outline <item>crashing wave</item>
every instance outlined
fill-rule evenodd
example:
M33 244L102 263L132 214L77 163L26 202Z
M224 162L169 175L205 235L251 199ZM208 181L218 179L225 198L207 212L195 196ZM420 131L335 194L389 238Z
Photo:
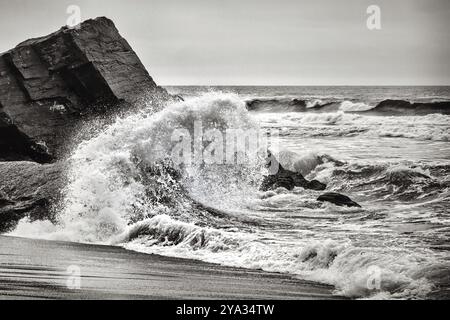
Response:
M301 173L304 176L306 176L313 171L316 167L320 165L328 162L332 162L339 165L341 163L337 160L326 154L318 154L315 152L308 152L304 154L299 154L295 152L287 150L280 150L276 155L276 157L282 166L286 169L292 171Z
M217 166L227 172L217 172L195 162L185 165L183 176L177 182L170 167L170 158L175 142L172 136L175 128L185 128L194 137L195 121L201 121L204 130L211 128L222 130L235 128L242 129L258 129L247 113L244 103L236 96L211 93L204 96L183 102L175 103L155 114L140 114L117 120L114 124L97 136L80 144L70 157L69 181L64 191L65 197L61 204L62 210L59 216L59 235L64 234L64 240L84 242L106 242L112 237L123 232L129 224L162 213L169 213L186 220L193 219L197 221L201 216L193 214L194 211L207 211L208 206L201 206L201 195L207 196L205 203L213 198L247 188L252 188L259 176L254 163L244 163L239 166ZM221 185L219 177L235 177L239 180L236 184L229 180ZM216 182L216 188L211 188L209 184L211 180ZM169 170L164 170L165 164L169 164ZM198 196L196 202L190 195ZM240 195L246 195L241 190ZM224 203L225 207L230 204Z

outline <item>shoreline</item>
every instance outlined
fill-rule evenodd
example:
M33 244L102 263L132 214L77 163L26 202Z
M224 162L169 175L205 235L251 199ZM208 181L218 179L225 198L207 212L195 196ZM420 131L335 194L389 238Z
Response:
M278 299L282 300L293 299L299 300L308 299L344 299L332 294L334 287L293 278L288 275L257 270L229 267L194 260L168 257L131 251L116 246L98 245L32 239L7 236L0 236L0 299L182 299ZM69 289L68 283L75 284L69 279L80 279L80 289ZM68 270L70 266L75 273L79 270L81 278L73 278Z

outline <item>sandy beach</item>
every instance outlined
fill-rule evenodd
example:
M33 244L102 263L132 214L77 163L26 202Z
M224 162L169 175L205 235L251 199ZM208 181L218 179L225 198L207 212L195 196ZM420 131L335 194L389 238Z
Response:
M260 271L226 267L197 261L137 253L118 247L38 240L0 236L0 299L242 299L337 299L332 294L332 287L294 279L285 275ZM78 266L81 274L80 289L69 289L67 285L70 275L67 269L71 266Z

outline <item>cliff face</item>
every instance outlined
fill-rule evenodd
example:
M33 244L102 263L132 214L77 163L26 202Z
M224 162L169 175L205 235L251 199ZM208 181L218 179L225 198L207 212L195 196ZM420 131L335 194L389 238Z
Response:
M27 40L11 50L0 55L0 160L31 160L39 162L49 162L57 157L72 128L86 115L103 113L123 105L130 105L143 95L151 96L153 100L162 100L170 98L164 89L156 85L135 53L125 39L121 37L111 20L103 17L83 22L78 29L63 28L56 32L44 37Z

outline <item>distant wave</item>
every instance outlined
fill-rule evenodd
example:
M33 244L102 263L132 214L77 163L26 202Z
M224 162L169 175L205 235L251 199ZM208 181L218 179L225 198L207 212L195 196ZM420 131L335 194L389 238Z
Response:
M246 101L246 106L249 111L264 112L311 112L321 110L325 108L329 111L338 110L339 103L334 101L324 101L319 99L309 100L285 98L270 98L268 99L262 98L258 99L254 99Z
M375 113L380 113L390 115L424 115L436 113L450 115L450 101L440 102L416 103L412 103L408 101L402 100L392 100L388 99L381 102L374 108L368 111Z
M365 113L377 115L403 116L406 115L423 115L441 113L439 114L450 115L450 101L428 102L411 102L403 100L392 100L390 99L384 100L374 106L366 102L329 100L313 99L312 100L282 97L278 98L258 98L245 101L248 111L261 112L330 112L341 111L351 113Z

